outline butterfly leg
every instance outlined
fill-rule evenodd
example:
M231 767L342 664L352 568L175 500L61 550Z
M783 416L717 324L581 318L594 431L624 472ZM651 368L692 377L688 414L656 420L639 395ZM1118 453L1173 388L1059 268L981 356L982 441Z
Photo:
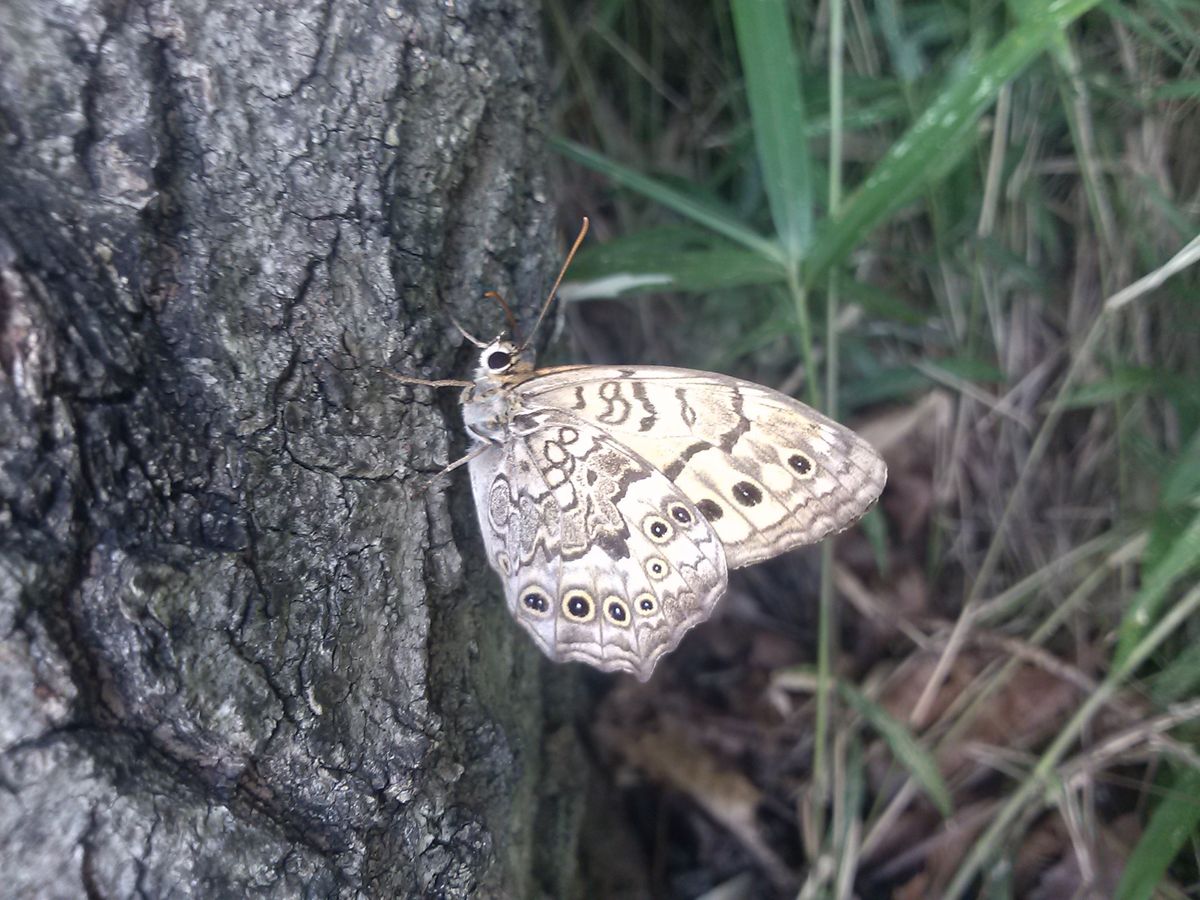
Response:
M464 456L451 463L436 473L415 483L412 492L413 496L421 495L439 480L456 469L468 463L489 449L491 445L485 443L480 445Z
M434 388L449 387L470 387L474 382L464 380L450 379L431 380L412 377L390 372L385 372L386 375L402 383L413 385L430 387Z

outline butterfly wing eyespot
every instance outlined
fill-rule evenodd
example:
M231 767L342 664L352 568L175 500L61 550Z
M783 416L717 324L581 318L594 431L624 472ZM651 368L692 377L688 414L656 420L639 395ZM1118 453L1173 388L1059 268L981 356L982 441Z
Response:
M691 524L693 517L687 507L681 504L675 504L670 507L669 513L672 519L680 524L685 526Z
M669 565L665 560L660 557L650 557L645 561L644 566L646 572L649 577L656 581L661 580L667 577L671 570Z
M602 601L602 608L605 619L611 624L619 628L628 628L632 619L628 604L621 598L615 595L610 595Z
M585 624L592 621L595 617L596 612L595 601L589 593L580 589L573 589L564 593L562 601L562 612L567 619L578 624Z
M669 542L674 533L675 529L664 519L660 516L652 514L644 518L642 522L642 528L645 535L652 541L659 544Z
M552 604L549 595L541 589L536 587L529 587L519 592L519 602L522 609L525 613L540 618L546 618L551 614Z
M635 608L640 615L645 616L653 615L658 610L658 603L657 598L651 593L645 592L635 597Z

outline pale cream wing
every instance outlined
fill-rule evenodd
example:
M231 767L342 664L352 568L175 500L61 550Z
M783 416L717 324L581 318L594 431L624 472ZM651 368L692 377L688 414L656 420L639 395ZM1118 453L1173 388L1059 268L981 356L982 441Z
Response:
M658 660L676 646L686 631L708 618L727 583L726 561L717 534L691 501L649 463L591 424L555 414L517 415L509 442L485 453L470 463L473 491L490 563L503 578L509 610L552 660L581 660L602 669L628 671L646 681Z
M855 433L804 404L771 389L718 374L663 367L586 367L546 371L531 378L515 389L518 400L526 409L559 411L601 429L662 472L703 514L721 539L729 568L747 565L845 529L863 515L880 494L886 480L886 466L877 452Z

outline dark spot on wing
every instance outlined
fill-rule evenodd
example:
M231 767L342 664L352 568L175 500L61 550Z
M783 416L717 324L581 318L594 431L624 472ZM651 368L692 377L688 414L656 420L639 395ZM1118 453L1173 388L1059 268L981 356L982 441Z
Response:
M762 494L760 489L755 485L747 481L743 481L734 485L733 492L735 499L741 504L748 507L756 505L762 500Z
M808 475L812 470L812 461L805 454L797 453L791 456L788 461L790 466L800 475Z
M629 558L630 554L628 543L621 534L606 531L594 535L594 543L602 549L606 555L615 560L618 559Z

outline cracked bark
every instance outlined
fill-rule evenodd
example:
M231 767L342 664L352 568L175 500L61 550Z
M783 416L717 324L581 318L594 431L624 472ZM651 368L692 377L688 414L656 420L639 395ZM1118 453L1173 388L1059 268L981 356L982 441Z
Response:
M550 209L543 197L537 103L543 75L534 5L517 0L454 4L271 0L12 0L0 7L0 837L4 896L523 896L571 892L582 759L565 711L570 681L547 693L536 653L508 622L490 579L464 576L484 569L463 479L414 499L408 486L462 450L451 398L413 397L384 371L460 373L469 359L447 335L444 306L490 334L497 320L480 291L498 287L527 311L547 284Z

